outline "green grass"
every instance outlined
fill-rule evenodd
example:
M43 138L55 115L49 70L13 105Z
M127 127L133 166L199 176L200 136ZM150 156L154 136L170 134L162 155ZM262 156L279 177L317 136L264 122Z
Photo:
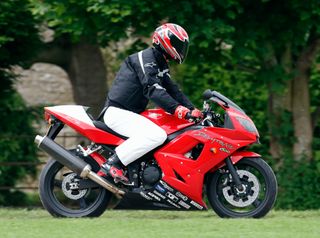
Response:
M45 210L38 209L34 210L18 209L0 209L0 238L7 238L17 237L26 238L35 238L39 237L52 238L83 238L93 237L98 238L115 238L128 237L133 238L137 237L142 238L162 237L169 238L181 237L186 238L190 237L194 238L205 237L221 237L225 238L234 237L248 237L263 238L284 237L288 238L301 237L305 238L308 237L320 238L320 211L306 211L302 212L282 211L272 211L265 217L261 219L222 219L216 216L211 210L203 212L151 211L137 211L107 210L102 217L91 219L86 218L78 219L59 219L51 217Z

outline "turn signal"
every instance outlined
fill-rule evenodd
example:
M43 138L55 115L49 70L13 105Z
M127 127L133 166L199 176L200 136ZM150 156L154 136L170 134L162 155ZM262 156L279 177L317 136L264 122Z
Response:
M217 149L215 148L211 148L210 151L215 154L217 153Z

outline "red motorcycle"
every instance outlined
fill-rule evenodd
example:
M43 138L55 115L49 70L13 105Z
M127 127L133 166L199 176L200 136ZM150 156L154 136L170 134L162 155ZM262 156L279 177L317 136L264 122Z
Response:
M54 158L47 163L40 175L40 197L44 207L54 216L73 217L99 216L105 211L113 194L120 199L138 197L145 202L164 209L195 210L206 210L207 206L204 200L205 194L213 210L221 217L263 217L272 207L276 199L277 191L277 183L276 178L272 170L259 154L246 150L252 145L259 142L259 134L254 124L241 108L229 99L216 91L205 90L204 95L204 119L197 122L179 119L161 109L153 109L147 110L141 114L146 117L164 129L168 133L167 142L127 166L125 172L131 182L128 186L114 181L100 170L101 165L114 153L114 148L122 143L126 138L114 132L101 121L103 113L95 120L87 112L87 108L82 106L57 106L45 108L45 118L50 125L48 132L44 137L38 135L35 140L39 147ZM75 149L67 150L53 141L64 126L68 125L89 140L88 145L78 145ZM212 110L212 102L220 106L223 113L219 114Z

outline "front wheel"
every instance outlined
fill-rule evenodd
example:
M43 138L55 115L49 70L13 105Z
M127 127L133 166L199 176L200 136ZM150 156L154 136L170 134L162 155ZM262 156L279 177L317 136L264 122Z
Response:
M234 165L242 184L242 189L239 189L232 180L232 177L226 167L224 167L216 171L208 180L206 189L209 202L215 212L221 217L231 217L235 218L246 217L250 217L259 218L265 216L272 208L276 199L277 191L277 183L275 175L269 165L262 158L244 158Z

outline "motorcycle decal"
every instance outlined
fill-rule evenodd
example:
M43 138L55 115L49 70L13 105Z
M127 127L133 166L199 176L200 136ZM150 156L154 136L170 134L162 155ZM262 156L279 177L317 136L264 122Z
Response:
M220 148L219 150L226 153L230 154L230 151L225 148Z
M149 192L148 191L148 195L156 200L160 202L162 200L160 198L153 193Z
M166 194L167 197L175 202L178 202L179 199L174 195L172 193L168 192Z
M142 197L148 200L154 200L152 198L147 195L142 191L141 190L140 194Z
M186 209L190 209L191 206L185 203L185 202L181 200L177 203Z
M193 201L191 201L190 204L191 204L195 207L201 210L204 209L202 208L204 207L199 204Z
M159 181L163 186L163 187L171 192L175 191L172 189L174 188L172 188L165 183L165 182L161 180Z
M152 192L159 197L163 199L165 199L165 196L164 196L157 191L155 190Z
M222 140L210 137L210 136L203 132L198 132L200 133L196 133L195 136L199 136L206 139L211 141L211 143L215 143L215 142L219 144L221 146L232 150L234 147L230 144L223 142Z
M176 195L177 196L185 201L189 200L188 199L188 198L179 192L177 192Z
M180 209L181 207L175 203L171 200L170 199L166 199L167 202L175 207Z
M157 184L155 188L160 192L163 193L165 193L166 190L158 184L158 186Z
M161 180L150 190L152 191L148 191L147 195L154 201L160 202L176 208L189 210L190 209L205 210L205 208L185 195L170 186L165 182Z

